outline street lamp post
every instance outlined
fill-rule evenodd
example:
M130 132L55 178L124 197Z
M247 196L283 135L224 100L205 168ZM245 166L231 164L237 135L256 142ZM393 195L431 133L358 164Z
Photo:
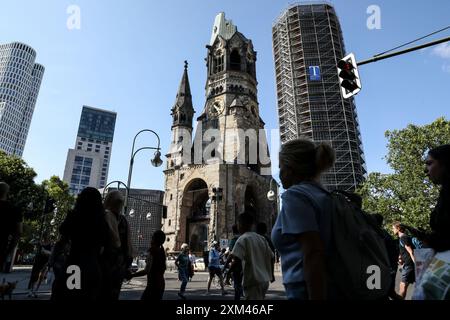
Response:
M152 130L148 129L143 129L136 134L133 140L131 155L130 160L128 177L127 184L128 187L126 191L125 203L124 208L125 212L127 212L128 204L129 192L129 188L131 188L131 182L134 159L135 155L140 151L145 149L156 150L153 158L151 162L153 166L158 167L162 165L161 155L160 150L160 139L157 133ZM140 133L144 132L150 132L154 134L157 138L158 143L156 147L148 147L150 146L138 148L135 152L135 145L136 139Z

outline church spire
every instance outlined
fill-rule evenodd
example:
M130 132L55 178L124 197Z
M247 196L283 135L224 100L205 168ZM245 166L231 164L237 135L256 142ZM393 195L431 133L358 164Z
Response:
M184 126L192 129L192 120L194 112L190 87L187 69L188 69L188 62L184 60L184 71L179 87L176 97L176 100L174 106L171 110L172 112L171 114L173 118L173 126Z

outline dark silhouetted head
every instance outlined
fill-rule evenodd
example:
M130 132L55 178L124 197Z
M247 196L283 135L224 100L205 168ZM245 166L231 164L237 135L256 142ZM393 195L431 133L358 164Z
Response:
M426 160L426 169L425 171L427 175L433 183L440 184L448 187L450 183L450 144L447 144L436 147L428 152L428 156Z
M91 187L87 187L81 191L76 200L75 207L75 212L80 215L86 215L90 216L95 215L101 215L104 213L101 194L97 189Z
M165 242L166 238L166 236L164 232L160 230L156 230L153 234L152 237L152 241L155 245L160 246Z
M378 213L376 213L371 215L374 220L379 227L382 227L384 219L382 215Z
M267 231L267 225L263 222L261 222L256 225L256 232L261 235L266 235Z
M247 212L241 213L238 217L238 228L240 233L242 234L246 232L251 231L254 221L253 215L246 211Z

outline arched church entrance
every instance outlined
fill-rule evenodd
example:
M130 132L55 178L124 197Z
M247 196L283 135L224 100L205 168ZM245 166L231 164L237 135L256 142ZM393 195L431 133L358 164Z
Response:
M210 213L211 201L209 197L207 183L203 180L198 178L189 182L184 191L182 201L182 215L186 220L186 237L185 242L189 244L191 251L198 255L202 255L203 251L207 249L208 230L210 218Z

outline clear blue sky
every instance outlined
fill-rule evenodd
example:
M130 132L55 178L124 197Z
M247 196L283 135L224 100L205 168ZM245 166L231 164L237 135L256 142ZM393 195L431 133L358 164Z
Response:
M203 107L204 99L206 45L209 41L215 15L222 10L246 37L251 38L258 53L257 74L261 115L268 129L277 128L276 97L271 37L272 22L290 2L269 0L169 0L163 1L125 0L39 0L2 0L0 14L0 43L19 41L31 45L37 52L37 61L46 67L23 158L38 172L38 182L55 174L62 177L68 149L74 146L81 109L84 104L118 112L109 176L109 180L126 180L132 138L140 129L149 128L160 133L164 153L169 149L171 119L170 112L182 73L184 60L189 60L189 73L194 105L198 115ZM450 43L437 50L432 48L360 67L363 88L356 98L359 119L368 171L388 172L388 168L383 158L386 152L385 130L401 129L411 122L418 125L431 122L441 115L450 118ZM361 60L450 24L450 2L446 0L420 1L362 0L333 1L342 26L347 51L352 52ZM162 189L164 182L162 173L163 167L155 168L150 165L150 153L141 152L137 157L133 175L133 187ZM381 30L369 30L366 26L368 5L377 4L381 10ZM65 12L70 5L78 5L81 11L81 30L69 30L66 25L69 15ZM142 135L139 144L154 144L156 140L150 135ZM449 30L430 39L435 39L450 35Z

